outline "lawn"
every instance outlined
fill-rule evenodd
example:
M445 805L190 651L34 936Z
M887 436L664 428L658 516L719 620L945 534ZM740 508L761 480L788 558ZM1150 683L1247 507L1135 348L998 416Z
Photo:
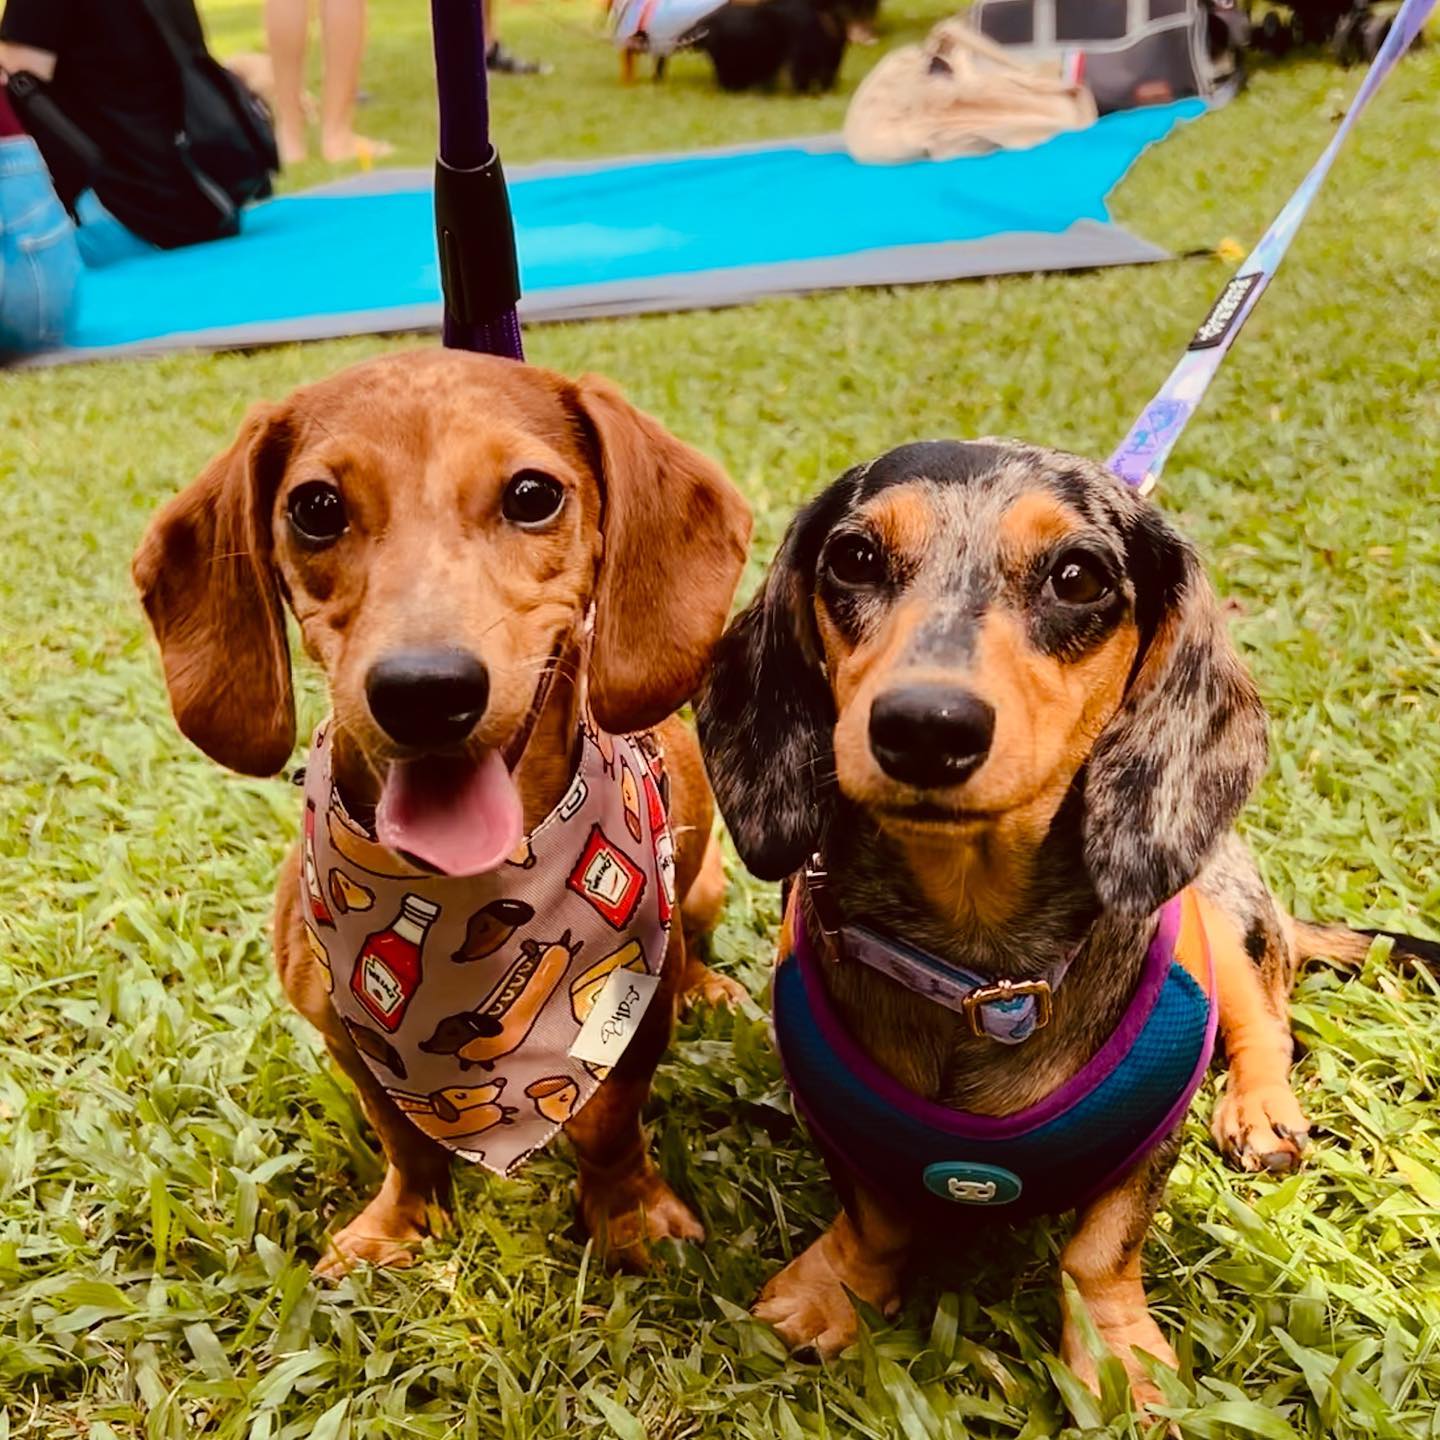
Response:
M765 1277L812 1238L833 1208L820 1165L790 1116L762 1014L777 897L736 872L717 957L758 999L746 1014L687 1022L660 1074L651 1120L662 1167L703 1216L711 1238L646 1279L610 1279L571 1230L572 1163L557 1151L509 1183L462 1175L456 1222L409 1273L360 1273L331 1288L309 1278L325 1230L351 1215L380 1172L356 1105L274 982L265 930L275 868L299 820L293 787L226 776L177 738L126 572L146 515L226 441L248 403L409 341L368 339L233 355L73 368L0 377L0 575L6 681L0 694L0 1438L302 1440L422 1437L1031 1437L1144 1434L1113 1394L1091 1402L1058 1370L1054 1264L1063 1228L1040 1225L924 1274L904 1311L831 1367L792 1363L745 1311ZM1273 714L1274 762L1244 824L1279 895L1301 914L1440 934L1440 521L1440 276L1438 50L1411 58L1373 107L1166 476L1162 502L1204 547ZM1184 1362L1169 1391L1185 1436L1440 1437L1440 991L1376 957L1358 977L1312 972L1295 998L1299 1084L1318 1131L1306 1170L1283 1180L1228 1173L1208 1143L1206 1090L1147 1255L1155 1306ZM759 516L750 587L796 503L853 460L917 435L1017 434L1104 456L1161 379L1228 272L1203 258L1155 268L778 301L749 309L532 330L530 357L565 370L601 369L737 476ZM621 91L590 0L500 0L508 44L556 63L555 76L497 86L497 130L510 159L700 144L834 128L845 99L720 98L689 59L661 86ZM1245 97L1144 158L1116 198L1120 218L1178 252L1254 240L1323 144L1358 78L1316 58L1262 71ZM428 42L420 0L375 0L363 126L421 164L433 143ZM218 50L252 48L259 33L256 0L212 0L204 7ZM887 4L887 41L922 32L941 5ZM872 55L847 61L847 90ZM321 713L309 681L303 723Z

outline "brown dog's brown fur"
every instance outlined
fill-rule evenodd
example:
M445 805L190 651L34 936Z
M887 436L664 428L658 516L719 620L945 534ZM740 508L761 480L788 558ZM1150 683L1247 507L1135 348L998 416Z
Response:
M963 1018L856 962L823 965L823 981L852 1038L909 1091L960 1110L1006 1116L1035 1103L1076 1074L1115 1027L1133 992L1161 903L1190 886L1213 960L1229 1085L1214 1112L1214 1134L1229 1158L1251 1170L1298 1165L1308 1126L1290 1087L1289 985L1306 957L1364 954L1358 936L1295 924L1276 905L1231 827L1265 760L1264 714L1193 551L1154 510L1093 463L1052 451L997 441L908 445L846 474L796 517L758 597L727 631L698 711L706 759L722 810L746 864L767 879L794 873L815 850L824 854L827 894L843 916L982 976L1028 979L1071 963L1048 1025L1013 1047L971 1034ZM864 1175L836 1174L845 1209L830 1230L768 1283L756 1310L791 1344L834 1354L856 1335L850 1293L884 1311L899 1303L903 1271L922 1228L914 1213ZM1138 1400L1159 1399L1135 1349L1174 1363L1174 1353L1148 1312L1140 1269L1141 1248L1177 1148L1172 1136L1083 1212L1061 1258L1103 1339L1124 1363ZM955 783L897 780L875 747L871 710L880 694L930 684L979 698L993 709L993 733L978 764ZM1051 588L1063 561L1079 553L1106 578L1095 601L1070 605ZM1068 1363L1093 1385L1096 1366L1067 1313L1062 1347ZM839 563L857 544L872 558L857 572ZM812 902L797 885L790 906ZM812 909L806 933L823 934Z
M672 928L660 993L622 1059L566 1130L579 1156L581 1217L614 1262L642 1266L656 1237L702 1238L698 1223L646 1156L639 1117L681 997L731 1001L744 992L700 963L694 944L713 924L724 896L710 794L693 735L671 715L696 687L727 613L749 539L749 511L722 471L628 404L607 380L572 381L533 366L433 350L372 361L251 412L233 446L155 517L135 559L135 576L159 642L177 724L207 753L244 773L273 774L289 760L296 734L282 598L290 602L307 652L324 670L333 707L335 779L354 815L374 808L386 766L399 752L368 711L364 677L378 656L409 645L459 645L482 657L490 676L490 700L467 746L500 748L511 761L528 831L555 807L570 779L583 665L597 722L616 734L657 725L669 774L682 924ZM399 1112L352 1044L303 935L297 855L282 867L275 914L276 959L284 991L353 1082L388 1159L381 1191L331 1241L319 1269L331 1274L356 1261L404 1265L448 1201L450 1154ZM556 476L568 493L559 521L541 533L520 532L499 515L500 491L524 468ZM319 478L341 489L350 528L321 550L297 540L285 518L289 491ZM580 622L593 606L596 633L587 657ZM547 669L554 679L537 717L529 712Z

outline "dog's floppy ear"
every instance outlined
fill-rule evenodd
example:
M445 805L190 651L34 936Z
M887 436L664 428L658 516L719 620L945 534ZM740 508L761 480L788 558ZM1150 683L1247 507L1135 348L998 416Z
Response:
M272 775L284 765L294 745L295 723L288 648L282 604L271 562L271 508L289 440L289 428L280 407L258 406L249 413L232 445L154 516L132 563L132 574L159 644L173 712L179 729L208 755L232 769L251 775Z
M1231 644L1213 592L1194 549L1148 505L1137 517L1128 540L1142 648L1121 707L1099 738L1087 763L1084 785L1086 866L1104 905L1126 914L1147 915L1193 880L1218 842L1233 824L1266 766L1266 715L1256 688Z
M696 711L701 744L716 800L742 861L760 879L777 880L795 872L822 844L834 803L833 732L837 717L814 618L812 597L817 553L834 519L840 487L833 487L793 520L759 593L731 625L716 648L713 666Z
M592 706L598 722L608 731L625 733L651 726L675 711L696 692L727 618L747 552L751 521L748 505L719 466L685 444L627 402L613 384L600 376L584 376L575 387L576 401L596 445L603 498L603 550L596 587L596 624L590 672Z

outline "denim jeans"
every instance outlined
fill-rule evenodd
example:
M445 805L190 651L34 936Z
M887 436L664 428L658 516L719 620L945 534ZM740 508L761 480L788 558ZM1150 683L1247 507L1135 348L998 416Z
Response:
M81 258L87 268L100 268L155 252L158 247L131 231L103 205L93 190L87 190L76 199L75 208L78 224L76 236Z
M72 222L57 198L46 167L32 138L22 136L0 138L0 356L25 352L57 345L62 341L74 300L80 261Z

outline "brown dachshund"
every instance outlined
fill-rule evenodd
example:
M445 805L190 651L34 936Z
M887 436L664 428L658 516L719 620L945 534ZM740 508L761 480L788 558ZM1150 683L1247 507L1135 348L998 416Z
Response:
M1207 937L1229 1077L1212 1125L1223 1152L1246 1169L1284 1170L1298 1163L1308 1126L1289 1084L1288 994L1299 963L1316 954L1355 960L1369 943L1353 931L1307 926L1281 911L1232 825L1266 764L1265 716L1257 691L1232 648L1197 555L1152 506L1091 461L1009 442L908 444L844 475L794 519L760 594L723 637L697 715L719 806L747 865L762 878L794 877L815 853L824 858L827 921L812 881L791 886L782 956L789 953L798 905L806 934L832 950L838 924L856 922L984 979L1065 973L1048 1014L1024 1044L999 1044L947 1007L838 952L822 955L822 983L847 1035L891 1081L947 1110L1003 1118L1033 1105L1082 1072L1132 1000L1162 904L1186 889ZM857 1334L849 1292L884 1310L895 1306L924 1208L894 1195L882 1176L838 1164L824 1144L845 1209L828 1231L768 1283L756 1311L791 1344L836 1353ZM1061 1261L1142 1402L1159 1398L1134 1351L1174 1362L1174 1353L1147 1310L1140 1251L1179 1143L1167 1117L1149 1154L1083 1208ZM1097 1367L1067 1314L1062 1354L1093 1385ZM966 1213L951 1204L948 1235L965 1234Z
M421 763L433 752L479 767L500 755L510 770L528 831L559 804L573 771L581 665L585 665L596 722L611 735L657 726L670 779L675 878L683 924L671 927L659 997L593 1099L565 1127L578 1155L581 1217L615 1261L643 1266L649 1239L702 1238L699 1224L648 1161L639 1119L681 995L731 1000L739 989L691 959L686 945L711 927L724 897L711 800L695 740L672 714L697 688L732 601L751 529L748 508L721 470L625 401L611 382L591 376L578 381L516 362L436 350L376 359L251 411L233 445L155 517L134 561L134 575L159 642L176 723L208 755L243 774L272 775L289 761L296 736L284 611L287 603L330 689L335 784L351 817L373 816L392 766ZM403 1266L448 1198L450 1152L417 1128L373 1075L331 1003L323 964L306 940L296 858L282 868L274 924L281 985L355 1084L389 1162L380 1193L331 1240L320 1271L337 1272L356 1260ZM488 954L514 929L517 917L502 915L470 941ZM393 1064L387 1041L362 1031L369 1053ZM594 613L593 641L581 636L586 612Z

